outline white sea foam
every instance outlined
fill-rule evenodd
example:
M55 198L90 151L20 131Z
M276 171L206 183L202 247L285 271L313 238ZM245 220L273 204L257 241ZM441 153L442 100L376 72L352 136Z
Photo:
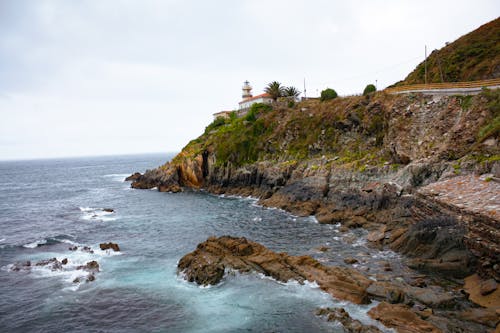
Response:
M129 176L131 174L108 174L103 176L103 177L110 178L112 178L113 181L125 182L125 178Z
M0 242L2 242L6 240L7 239L4 238L0 239Z
M104 208L83 207L79 207L80 210L83 214L81 218L85 220L89 220L100 221L104 222L113 221L117 219L114 215L117 214L113 211L109 212L110 211L105 211Z
M262 217L254 217L252 220L256 222L258 222L262 221Z
M38 247L40 245L46 244L47 242L46 238L41 240L39 240L29 243L25 244L22 246L26 248L30 248L32 249Z

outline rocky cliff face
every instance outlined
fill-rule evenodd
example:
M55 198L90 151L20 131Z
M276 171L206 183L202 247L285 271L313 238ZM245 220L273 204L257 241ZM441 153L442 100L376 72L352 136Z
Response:
M458 238L467 238L472 231L469 226L486 223L481 213L464 210L442 209L443 205L432 204L432 196L416 191L426 185L462 174L487 173L499 168L498 130L489 129L499 116L500 92L494 91L472 96L443 96L405 95L391 96L381 93L364 97L345 98L328 102L307 101L291 108L276 105L272 111L254 112L252 119L236 119L215 127L210 125L202 136L188 144L174 160L135 178L132 188L157 188L161 191L179 192L182 187L207 189L212 192L258 197L263 205L282 208L300 216L315 215L320 223L342 223L343 228L363 227L376 233L372 235L373 242L381 246L415 237L415 230L407 228L422 220L446 216L456 219L463 228ZM450 264L434 265L430 262L445 252L439 251L420 265L431 270L461 275L470 268L468 247L463 247L462 260L456 261L458 251L443 258ZM491 269L483 271L491 273L498 268L500 255L496 249L481 250L481 256L487 256ZM418 256L413 249L405 249L408 256ZM500 229L497 216L493 221L493 229Z

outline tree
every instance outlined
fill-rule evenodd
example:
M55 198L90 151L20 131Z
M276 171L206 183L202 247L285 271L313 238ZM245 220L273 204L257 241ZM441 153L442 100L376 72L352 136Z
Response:
M278 98L283 96L284 92L284 87L279 82L276 81L270 82L264 90L265 92L269 94L274 101L276 101Z
M372 84L368 84L365 88L363 92L363 95L366 95L372 93L376 91L376 87Z
M321 92L320 100L322 101L325 101L333 99L337 97L338 96L335 90L330 88L328 88L324 90Z
M289 87L285 87L283 90L283 96L286 97L291 97L296 98L302 93L295 88L296 87L290 86Z

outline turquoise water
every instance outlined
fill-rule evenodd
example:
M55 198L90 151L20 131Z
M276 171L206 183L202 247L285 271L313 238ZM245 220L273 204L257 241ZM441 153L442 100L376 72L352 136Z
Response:
M298 218L280 210L263 208L250 199L220 197L199 191L188 191L178 194L162 193L150 190L133 190L123 179L134 171L142 171L159 165L172 156L160 155L144 155L77 159L0 162L0 331L5 332L325 332L344 332L337 323L329 323L313 315L318 306L343 306L356 318L371 323L365 312L372 306L358 306L335 300L312 284L300 285L296 282L280 283L256 274L228 275L220 285L204 288L186 282L176 272L177 261L211 235L245 236L276 251L285 251L291 254L308 254L327 264L342 264L344 256L371 252L370 259L395 255L365 248L361 230L341 236L337 226L319 224L312 218ZM13 264L29 260L33 262L54 257L69 260L61 272L42 266L16 272L12 270ZM92 260L99 261L100 271L93 282L73 283L83 272L75 268ZM97 244L110 241L118 243L122 252L100 251ZM325 244L332 249L325 254L315 249ZM92 247L94 254L83 251L82 246ZM106 213L101 208L112 208L116 212ZM70 251L69 246L78 246L78 251Z

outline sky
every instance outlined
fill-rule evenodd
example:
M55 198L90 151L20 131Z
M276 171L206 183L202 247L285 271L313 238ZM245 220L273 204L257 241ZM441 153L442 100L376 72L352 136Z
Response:
M373 83L380 89L402 79L424 59L424 49L427 44L428 53L496 18L500 12L499 0L410 0L359 0L355 1L307 0L113 0L0 0L0 160L109 155L179 151L192 139L196 138L212 120L212 113L237 108L244 80L250 81L254 95L260 94L268 83L275 80L303 91L305 81L308 96L316 96L328 86L342 95L361 93L367 84Z

